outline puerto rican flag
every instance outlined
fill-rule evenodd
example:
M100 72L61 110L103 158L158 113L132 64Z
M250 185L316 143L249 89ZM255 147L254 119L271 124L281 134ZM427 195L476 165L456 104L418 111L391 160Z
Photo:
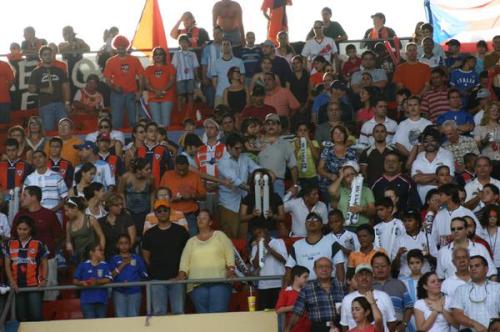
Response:
M500 0L424 0L428 20L434 27L434 39L436 42L443 43L450 39L456 39L463 43L474 43L481 40L491 41L494 36L500 33Z

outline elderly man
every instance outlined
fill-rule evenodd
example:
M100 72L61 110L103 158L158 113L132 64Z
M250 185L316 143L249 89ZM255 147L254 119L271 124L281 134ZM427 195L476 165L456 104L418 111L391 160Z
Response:
M293 185L292 191L296 192L298 188L298 172L297 163L293 149L293 147L286 141L280 137L281 127L280 117L276 114L268 114L265 119L265 134L262 139L263 147L258 156L258 164L272 171L275 177L274 182L274 191L283 198L285 190L284 178L287 166L290 170Z
M500 181L490 176L493 170L491 161L488 157L484 156L479 156L476 160L474 169L476 177L475 179L466 184L465 188L466 194L466 202L464 205L475 212L479 211L485 204L481 204L481 199L483 188L486 184L492 184L499 188L500 188Z
M382 314L385 332L395 331L397 320L393 304L389 295L385 292L374 289L373 284L373 267L369 264L359 264L355 270L354 281L357 286L357 290L350 293L342 299L341 312L341 318L340 323L344 332L355 327L356 323L352 315L351 305L354 299L360 296L373 299Z
M329 257L320 257L314 261L314 269L317 279L310 282L302 289L295 303L292 316L288 324L283 331L290 332L299 319L307 311L309 318L312 321L311 332L328 332L331 328L335 327L334 323L338 318L339 314L337 311L335 304L341 302L344 295L344 290L342 284L335 279L331 277L333 268L333 264Z
M488 263L484 257L472 255L470 259L470 268L471 282L458 287L454 294L451 306L453 313L455 319L462 329L467 328L471 328L478 332L486 332L488 325L492 319L499 317L500 309L500 283L489 281L486 277L489 269Z
M470 258L468 249L459 247L453 250L452 257L452 262L456 269L455 274L448 277L443 281L441 287L441 291L447 296L451 298L454 295L456 288L467 283L470 281L470 272L469 270Z
M457 170L463 169L463 165L464 157L467 153L473 153L476 155L480 155L479 150L477 145L475 141L472 137L461 135L459 133L457 123L453 120L447 120L442 123L441 129L447 140L442 147L452 152L456 161L458 165Z

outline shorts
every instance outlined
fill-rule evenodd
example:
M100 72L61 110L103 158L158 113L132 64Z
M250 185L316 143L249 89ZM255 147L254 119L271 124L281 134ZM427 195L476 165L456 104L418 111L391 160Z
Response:
M176 87L177 95L194 94L195 83L194 79L188 79L190 80L185 80L177 81L176 83Z
M230 41L233 48L236 47L241 46L241 36L240 31L237 27L237 29L230 31L224 31L223 34L223 38L228 40Z

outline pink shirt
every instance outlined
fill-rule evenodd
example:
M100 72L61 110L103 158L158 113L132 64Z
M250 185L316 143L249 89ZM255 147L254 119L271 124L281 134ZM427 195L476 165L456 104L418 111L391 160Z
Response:
M265 104L272 106L276 109L278 116L289 116L292 111L299 110L300 104L295 97L290 91L289 89L284 88L280 87L276 87L273 91L267 93L264 100Z

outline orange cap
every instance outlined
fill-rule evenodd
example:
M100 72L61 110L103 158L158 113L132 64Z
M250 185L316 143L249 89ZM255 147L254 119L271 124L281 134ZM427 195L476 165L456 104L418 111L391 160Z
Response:
M157 208L164 206L162 207L170 208L170 201L166 199L156 199L154 203L154 210L159 209Z

